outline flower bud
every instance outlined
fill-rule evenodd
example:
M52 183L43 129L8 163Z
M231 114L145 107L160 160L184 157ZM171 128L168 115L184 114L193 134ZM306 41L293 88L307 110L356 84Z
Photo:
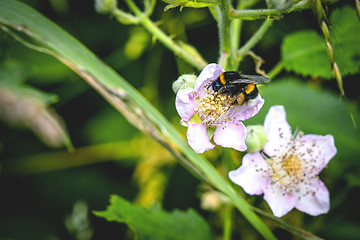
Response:
M196 75L190 74L183 74L185 75L181 75L172 85L172 88L175 93L176 94L180 89L193 88L194 88L195 81L197 77Z
M247 151L251 153L254 152L260 151L263 147L267 141L267 137L263 126L261 125L253 125L251 126L247 126L246 129L246 137L245 142L247 146Z
M95 0L95 10L99 13L101 13L105 14L110 13L115 9L117 8L117 0Z

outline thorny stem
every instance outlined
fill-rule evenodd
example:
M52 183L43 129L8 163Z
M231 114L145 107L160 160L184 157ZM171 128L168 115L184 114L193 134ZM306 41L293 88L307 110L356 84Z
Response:
M247 10L243 9L235 10L235 9L231 11L230 16L233 18L237 18L245 20L249 20L266 19L270 17L271 18L278 18L282 17L282 13L275 9L245 9Z
M338 87L340 91L341 96L344 96L345 94L343 87L343 85L342 76L339 68L335 60L334 54L333 52L333 48L329 31L328 22L325 10L324 9L321 0L313 0L313 8L315 16L318 18L318 22L321 29L326 42L326 47L331 66L332 71L334 76L337 81Z
M239 18L245 20L255 20L260 19L273 18L277 19L282 17L283 14L288 13L295 11L300 11L309 8L311 8L311 0L302 0L295 4L290 8L283 11L280 11L276 9L236 9L238 10L233 9L231 12L230 16L233 18Z
M182 58L187 62L195 67L201 71L207 64L205 60L198 54L187 50L182 47L173 40L167 35L157 26L143 13L140 10L132 0L125 0L131 10L139 20L140 23L157 39L177 55Z

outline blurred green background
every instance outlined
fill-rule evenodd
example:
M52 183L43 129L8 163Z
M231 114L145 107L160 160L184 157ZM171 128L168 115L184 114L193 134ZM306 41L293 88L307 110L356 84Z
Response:
M14 86L5 82L19 83L22 87L13 91L12 101L6 103L5 92L0 92L1 117L0 128L0 239L120 239L133 237L124 224L109 222L93 215L91 211L105 209L112 193L148 207L157 200L166 210L194 208L210 223L215 236L221 235L222 223L221 206L218 213L201 208L201 200L209 190L182 167L159 145L133 127L94 90L78 76L51 56L28 49L1 30L0 35L0 82L5 90ZM273 104L285 105L289 122L293 129L299 128L306 133L334 135L338 153L320 176L329 188L331 199L330 213L314 218L294 210L283 219L329 239L360 239L359 211L360 163L360 122L359 117L360 95L356 84L360 76L360 49L352 44L350 60L348 74L343 76L346 99L340 99L336 81L325 74L305 74L287 66L273 79L271 84L259 90L266 102L260 113L244 124L262 124L267 111ZM112 17L96 13L93 1L41 0L23 0L49 18L80 41L134 86L172 122L185 136L186 128L180 126L174 104L175 96L171 89L172 82L182 73L198 73L149 35L141 26L121 25ZM158 1L151 19L157 22L162 30L175 38L193 44L208 62L216 62L218 57L218 35L216 23L207 9L177 8L164 12L165 3ZM265 60L262 68L267 72L285 58L282 48L284 39L291 34L310 29L322 36L312 10L307 10L300 13L291 13L276 21L253 51ZM234 239L255 239L259 237L239 214L234 213ZM240 153L217 147L205 155L218 167L225 158L234 158L238 167L241 162ZM44 123L55 119L60 127L64 125L75 151L71 151L72 147L67 143L69 151L62 145L63 134L35 130ZM241 43L246 42L261 24L262 20L242 22ZM241 62L239 71L248 74L255 74L255 64L249 56ZM347 6L354 9L355 1L342 1L329 5L329 13ZM247 197L256 206L268 210L261 197ZM277 228L275 232L281 239L290 239L290 234ZM351 30L353 26L345 20L337 28ZM339 55L347 56L349 44L339 50ZM41 121L31 125L23 124L35 118ZM127 11L126 4L119 0L118 7ZM255 7L265 7L264 2L260 1ZM34 110L35 116L23 109ZM11 111L6 111L4 106L11 106ZM23 119L14 123L11 118ZM21 102L22 97L27 98L28 102Z

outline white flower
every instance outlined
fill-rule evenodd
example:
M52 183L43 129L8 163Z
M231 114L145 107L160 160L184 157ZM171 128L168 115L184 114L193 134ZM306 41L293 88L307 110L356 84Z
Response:
M321 136L321 135L299 135L292 137L291 129L286 120L286 114L283 106L272 106L265 119L264 126L268 139L263 149L264 153L269 157L264 157L260 152L250 153L246 154L242 161L242 165L236 170L229 172L229 176L232 181L241 186L247 194L255 195L264 194L264 198L269 205L275 216L280 217L286 214L294 208L311 215L315 216L329 212L330 200L329 193L325 185L317 176L333 157L337 152L332 135Z

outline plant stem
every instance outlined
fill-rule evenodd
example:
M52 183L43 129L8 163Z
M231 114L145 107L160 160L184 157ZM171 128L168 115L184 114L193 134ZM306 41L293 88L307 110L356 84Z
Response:
M233 206L231 204L227 204L225 207L224 218L223 235L223 240L231 240L232 230L232 218Z
M222 1L219 7L218 16L219 41L220 41L219 63L223 68L227 70L231 68L232 66L232 59L233 57L231 45L230 30L231 21L230 20L229 15L231 8L231 4L230 0L222 0Z
M230 13L230 16L233 18L237 18L245 20L253 20L271 18L278 18L282 17L282 13L275 9L241 9L237 10L233 9Z
M232 52L234 53L239 49L241 36L242 20L242 19L237 18L239 19L233 19L231 23L231 36ZM237 8L241 8L242 7L241 5L242 1L239 0L237 6Z
M266 19L261 26L257 31L246 43L246 44L241 47L236 53L236 59L239 63L241 61L243 57L247 54L247 52L251 49L262 39L266 32L271 26L273 22L273 19Z
M232 52L237 52L235 51L239 48L240 42L241 30L242 24L242 20L240 19L235 19L232 21L231 28L231 34Z
M266 217L274 222L280 227L296 235L301 237L301 239L314 240L323 240L323 238L321 238L315 235L300 228L296 227L295 227L284 221L280 218L273 216L273 215L251 205L252 209L259 214L264 215L262 216Z
M270 70L268 74L267 74L270 79L274 78L276 76L283 70L284 66L282 62L281 61L279 62Z
M306 9L311 8L311 4L312 0L302 0L287 9L282 11L281 11L274 9L242 9L232 10L230 14L230 17L235 18L239 18L245 20L253 20L271 18L277 18L275 19L281 18L283 14L285 14L296 11L300 11ZM251 1L249 4L253 4Z
M175 42L161 30L143 13L140 10L132 0L125 0L129 7L138 18L140 23L157 39L165 45L169 49L174 52L174 54L182 58L187 62L199 70L202 70L207 64L205 60L196 52L187 50Z

